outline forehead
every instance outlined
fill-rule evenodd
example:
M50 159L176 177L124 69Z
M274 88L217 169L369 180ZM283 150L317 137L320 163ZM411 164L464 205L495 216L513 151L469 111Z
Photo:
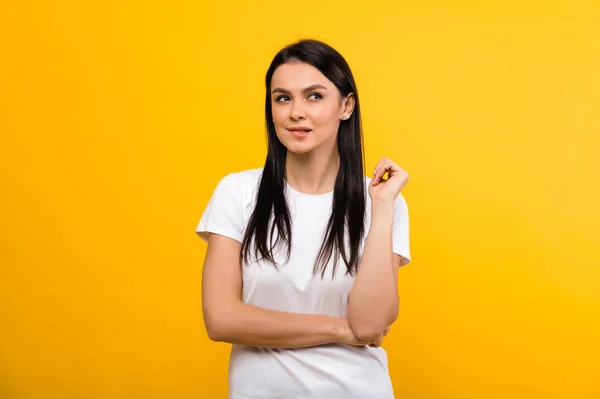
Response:
M279 65L273 74L271 82L271 88L279 87L291 90L300 89L315 84L320 84L326 86L329 90L335 87L333 83L328 79L316 68L310 64L297 62Z

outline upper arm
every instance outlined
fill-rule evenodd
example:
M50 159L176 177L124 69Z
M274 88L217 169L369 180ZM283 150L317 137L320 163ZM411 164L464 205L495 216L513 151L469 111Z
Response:
M241 248L241 242L222 235L211 233L208 236L208 246L202 273L202 302L204 318L206 326L209 331L214 327L216 318L221 315L231 306L240 300L242 285L242 276L239 255Z
M394 201L392 242L393 241L393 255L394 270L397 272L398 267L407 265L410 261L411 256L410 253L409 226L409 215L406 201L401 192Z
M239 183L234 174L228 174L219 181L204 211L196 229L197 233L208 245L202 273L202 301L205 324L210 334L217 324L218 318L222 314L240 298L242 283L242 277L239 257L245 224L244 209L244 197Z
M406 262L401 255L399 255L395 253L393 253L393 266L394 276L397 282L398 280L398 272L402 262Z
M402 261L402 256L395 253L393 253L393 262L394 270L398 271L396 270L399 268Z

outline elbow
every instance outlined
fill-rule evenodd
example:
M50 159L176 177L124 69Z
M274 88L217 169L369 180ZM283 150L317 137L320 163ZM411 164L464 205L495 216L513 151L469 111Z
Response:
M234 316L236 312L235 308L236 304L234 303L229 306L223 306L211 307L207 306L203 307L203 314L205 329L210 340L217 342L223 342L232 343L232 339L236 336L235 326L238 324Z
M389 324L386 324L383 320L381 321L365 319L360 319L352 318L349 314L348 319L348 323L353 333L359 340L366 341L372 341L380 337Z
M227 332L226 334L227 329L222 320L218 318L214 317L205 316L205 328L209 339L215 342L225 342L227 338Z
M391 326L393 322L397 319L398 313L397 309L390 309L390 311L379 315L375 314L365 316L364 314L359 315L355 313L348 312L348 322L355 336L360 340L369 341L374 340L382 336L387 327Z
M383 333L384 329L374 328L370 325L359 325L353 327L351 323L351 328L354 334L359 340L364 341L373 341L380 337Z
M206 331L209 338L211 340L215 342L223 342L224 340L224 335L222 331L214 326L210 325L206 325Z

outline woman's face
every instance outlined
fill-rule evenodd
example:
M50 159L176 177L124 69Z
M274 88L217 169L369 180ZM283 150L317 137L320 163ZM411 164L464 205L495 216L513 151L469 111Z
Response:
M337 143L337 134L340 121L350 116L353 105L353 94L342 98L336 86L321 73L318 69L307 63L295 62L280 65L274 72L271 82L271 100L273 121L278 138L287 149L295 153L305 153L325 144L334 148ZM295 130L299 128L309 131Z

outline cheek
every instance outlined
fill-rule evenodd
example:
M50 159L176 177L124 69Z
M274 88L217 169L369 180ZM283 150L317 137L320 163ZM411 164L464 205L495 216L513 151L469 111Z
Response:
M275 123L276 124L281 121L285 121L287 113L279 106L272 106L272 116Z
M287 139L283 133L285 131L284 127L288 121L289 115L289 111L285 110L285 108L277 105L272 105L272 116L276 134L280 141L284 142Z
M334 104L324 103L320 107L316 107L311 114L311 117L314 123L320 125L328 125L335 124L337 120L337 110Z

